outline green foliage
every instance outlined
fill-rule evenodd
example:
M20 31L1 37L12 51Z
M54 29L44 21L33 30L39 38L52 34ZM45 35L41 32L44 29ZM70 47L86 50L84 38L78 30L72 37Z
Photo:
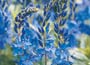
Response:
M13 60L13 56L11 50L11 48L7 45L6 44L6 48L2 50L0 50L0 65L15 65L14 61Z
M80 48L80 49L82 52L83 53L90 59L90 36L87 36L86 40L85 41L85 48Z
M5 55L0 55L0 65L15 65L14 61L7 56Z

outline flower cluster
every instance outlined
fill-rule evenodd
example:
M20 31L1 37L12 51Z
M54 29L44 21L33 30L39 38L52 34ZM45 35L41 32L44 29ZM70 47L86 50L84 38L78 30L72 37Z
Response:
M42 7L44 10L42 14L40 14L36 13L33 19L35 19L31 22L33 23L27 23L27 20L26 22L24 21L25 24L24 24L22 29L20 33L22 34L18 37L16 37L16 40L19 40L15 42L15 45L13 45L14 53L15 55L19 55L20 57L20 64L28 65L26 63L29 62L31 63L29 65L31 65L36 62L41 62L39 61L43 59L44 57L45 59L44 58L45 61L45 65L47 65L47 59L51 59L52 62L51 65L72 65L72 63L70 59L71 57L72 59L72 57L68 51L70 49L77 46L78 42L77 38L76 37L76 36L79 30L82 34L83 33L89 34L90 32L88 30L90 27L82 23L78 23L78 19L81 20L77 17L79 17L79 14L75 12L75 10L77 6L77 5L74 0L70 0L69 2L66 0L62 0L56 1L58 0L51 0L53 1L49 1L49 3L44 2L43 4L46 3L46 5ZM17 15L16 20L17 22L17 18L18 16L18 20L22 20L23 22L23 19L29 14L28 12L34 9L28 10L30 9L27 9L25 10L21 12L20 11L20 15ZM88 28L85 32L83 30L85 29ZM53 29L49 28L52 27L53 27ZM29 12L32 13L34 12ZM27 15L25 15L26 13ZM77 31L76 29L77 27ZM26 11L27 10L29 11ZM28 24L28 27L27 25ZM38 31L35 31L36 30Z

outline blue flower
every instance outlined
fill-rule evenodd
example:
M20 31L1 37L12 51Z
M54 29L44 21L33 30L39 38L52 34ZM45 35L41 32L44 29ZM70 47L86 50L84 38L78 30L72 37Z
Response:
M46 1L42 0L41 0L43 4L47 4L51 1L49 0L44 0Z
M3 49L4 48L4 44L3 41L0 41L0 49Z
M72 62L68 61L64 61L64 60L58 65L72 65Z
M20 58L18 59L23 61L21 63L22 65L24 61L25 63L27 60L31 62L38 62L43 58L41 57L45 54L45 50L43 48L42 38L38 31L35 30L35 29L28 27L23 26L25 27L22 29L22 34L19 38L19 36L17 36L15 41L13 45L12 46L14 55L18 56L18 54ZM19 62L20 62L20 61L19 60ZM24 64L24 65L25 65L26 64Z
M54 26L54 30L57 34L59 31L59 24L55 23Z
M83 23L79 25L79 28L80 32L85 34L90 35L90 26Z
M11 30L11 26L10 28L11 22L11 15L7 8L8 7L4 8L6 9L0 8L0 31L1 29L0 34L0 47L3 48L4 48L5 44L7 43L11 43L11 35L12 37ZM4 4L3 8L5 6ZM4 3L4 2L3 1L3 3Z
M87 7L83 10L82 10L75 14L75 20L78 21L84 22L86 20L90 18L89 7Z

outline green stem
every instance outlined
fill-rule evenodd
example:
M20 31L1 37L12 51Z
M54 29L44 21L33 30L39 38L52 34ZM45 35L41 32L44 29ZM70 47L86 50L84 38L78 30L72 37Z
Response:
M46 52L45 55L45 65L47 65L47 61Z
M45 50L46 42L46 33L44 31L44 48ZM45 52L45 57L44 62L45 60L45 65L47 65L47 61L46 50Z

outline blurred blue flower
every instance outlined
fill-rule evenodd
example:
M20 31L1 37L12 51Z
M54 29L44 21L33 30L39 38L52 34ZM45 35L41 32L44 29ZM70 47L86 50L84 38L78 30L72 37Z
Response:
M86 24L82 23L79 25L79 28L80 32L85 34L90 35L90 26Z
M75 20L78 22L79 21L83 22L88 19L90 18L89 7L85 7L85 9L81 10L77 13L75 15Z
M4 7L5 5L4 3L4 6L1 6L0 9L0 31L1 29L0 34L0 49L3 48L4 48L5 44L6 43L10 43L11 41L11 35L12 37L11 30L11 26L10 28L11 22L11 16L10 12L9 12L7 7L4 8L6 9L1 8Z

